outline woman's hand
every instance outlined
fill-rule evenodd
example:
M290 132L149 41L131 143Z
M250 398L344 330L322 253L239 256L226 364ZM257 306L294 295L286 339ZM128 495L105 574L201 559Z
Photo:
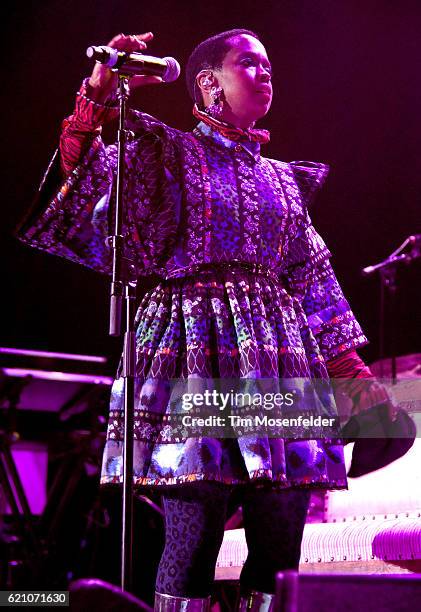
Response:
M88 84L91 88L90 96L97 102L103 102L116 90L118 81L117 74L113 72L106 66L96 62ZM143 53L147 47L147 43L153 39L153 33L149 32L144 34L132 35L117 34L108 44L108 46L118 50L130 53L135 52L139 52ZM134 88L145 85L161 83L163 78L156 76L135 76L130 79L130 86Z
M359 395L358 401L354 403L354 407L351 414L355 415L374 406L384 403L388 403L389 417L393 422L395 420L398 408L393 397L387 388L381 383L376 380L371 381L367 380L367 384L364 389Z

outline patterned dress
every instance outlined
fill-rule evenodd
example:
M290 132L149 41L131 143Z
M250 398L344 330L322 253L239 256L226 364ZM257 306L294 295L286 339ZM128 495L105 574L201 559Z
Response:
M175 485L200 480L212 480L230 484L269 481L283 487L347 488L342 445L338 439L292 439L251 434L225 438L201 436L174 439L168 432L165 419L170 407L165 380L215 377L231 379L285 378L328 379L326 363L344 352L367 342L339 286L330 263L330 253L310 221L307 207L329 171L324 164L299 162L287 163L261 157L259 143L235 142L201 122L191 134L178 131L143 113L131 111L128 126L134 134L128 145L125 190L126 211L124 229L127 256L135 263L137 277L157 275L157 285L143 297L136 316L137 366L134 455L134 478L136 486ZM46 175L36 213L30 215L19 236L30 245L109 274L111 269L111 254L106 242L114 197L117 145L105 146L98 134L94 132L82 160L59 188L55 187L52 168ZM122 443L124 430L123 381L118 375L112 389L107 437L103 458L101 484L122 482ZM78 99L79 111L87 112L93 103L82 96Z

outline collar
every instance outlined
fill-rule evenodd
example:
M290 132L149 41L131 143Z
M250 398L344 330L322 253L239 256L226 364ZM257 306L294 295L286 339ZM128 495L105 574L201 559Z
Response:
M250 128L246 129L239 128L221 120L216 119L198 108L196 103L193 108L193 115L202 122L209 126L230 140L237 142L257 142L260 144L266 144L270 139L270 132L267 130Z
M257 160L259 159L260 155L260 144L257 142L252 142L248 141L244 142L237 142L230 139L226 137L219 132L215 130L210 126L205 124L204 122L200 122L196 127L197 132L198 131L203 135L212 139L219 144L225 147L225 148L234 149L240 146L244 150Z

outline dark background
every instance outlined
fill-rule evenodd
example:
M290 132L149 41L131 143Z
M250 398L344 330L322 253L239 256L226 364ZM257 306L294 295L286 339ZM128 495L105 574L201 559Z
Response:
M265 155L285 160L303 159L327 162L331 167L330 175L312 210L313 220L334 254L333 263L344 290L372 343L361 352L369 362L378 358L379 278L362 278L361 269L386 257L410 234L421 233L420 199L421 187L420 149L421 67L420 54L421 8L419 1L369 0L240 0L210 1L157 0L153 2L105 0L46 0L3 5L3 88L5 95L1 117L2 149L2 234L1 238L2 290L1 346L108 355L114 368L121 342L108 339L108 279L76 265L22 246L13 236L13 229L28 207L57 142L62 118L71 113L74 95L82 78L92 70L84 50L91 44L105 44L116 32L137 33L152 30L156 36L148 51L157 56L174 55L184 67L190 51L202 38L233 27L247 27L259 33L275 68L273 109L260 125L272 131ZM397 354L421 352L420 297L420 260L399 272L399 294L397 314L387 325L387 338L393 327L397 336ZM181 77L176 83L142 90L132 102L182 130L192 129L191 104Z

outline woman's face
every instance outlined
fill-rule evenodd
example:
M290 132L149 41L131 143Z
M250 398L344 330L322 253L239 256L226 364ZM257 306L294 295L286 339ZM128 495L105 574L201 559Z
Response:
M222 118L237 127L248 128L267 113L270 107L272 99L271 66L265 49L261 42L251 35L243 34L230 40L232 46L224 58L221 70L214 70L214 75L223 91L223 111Z

